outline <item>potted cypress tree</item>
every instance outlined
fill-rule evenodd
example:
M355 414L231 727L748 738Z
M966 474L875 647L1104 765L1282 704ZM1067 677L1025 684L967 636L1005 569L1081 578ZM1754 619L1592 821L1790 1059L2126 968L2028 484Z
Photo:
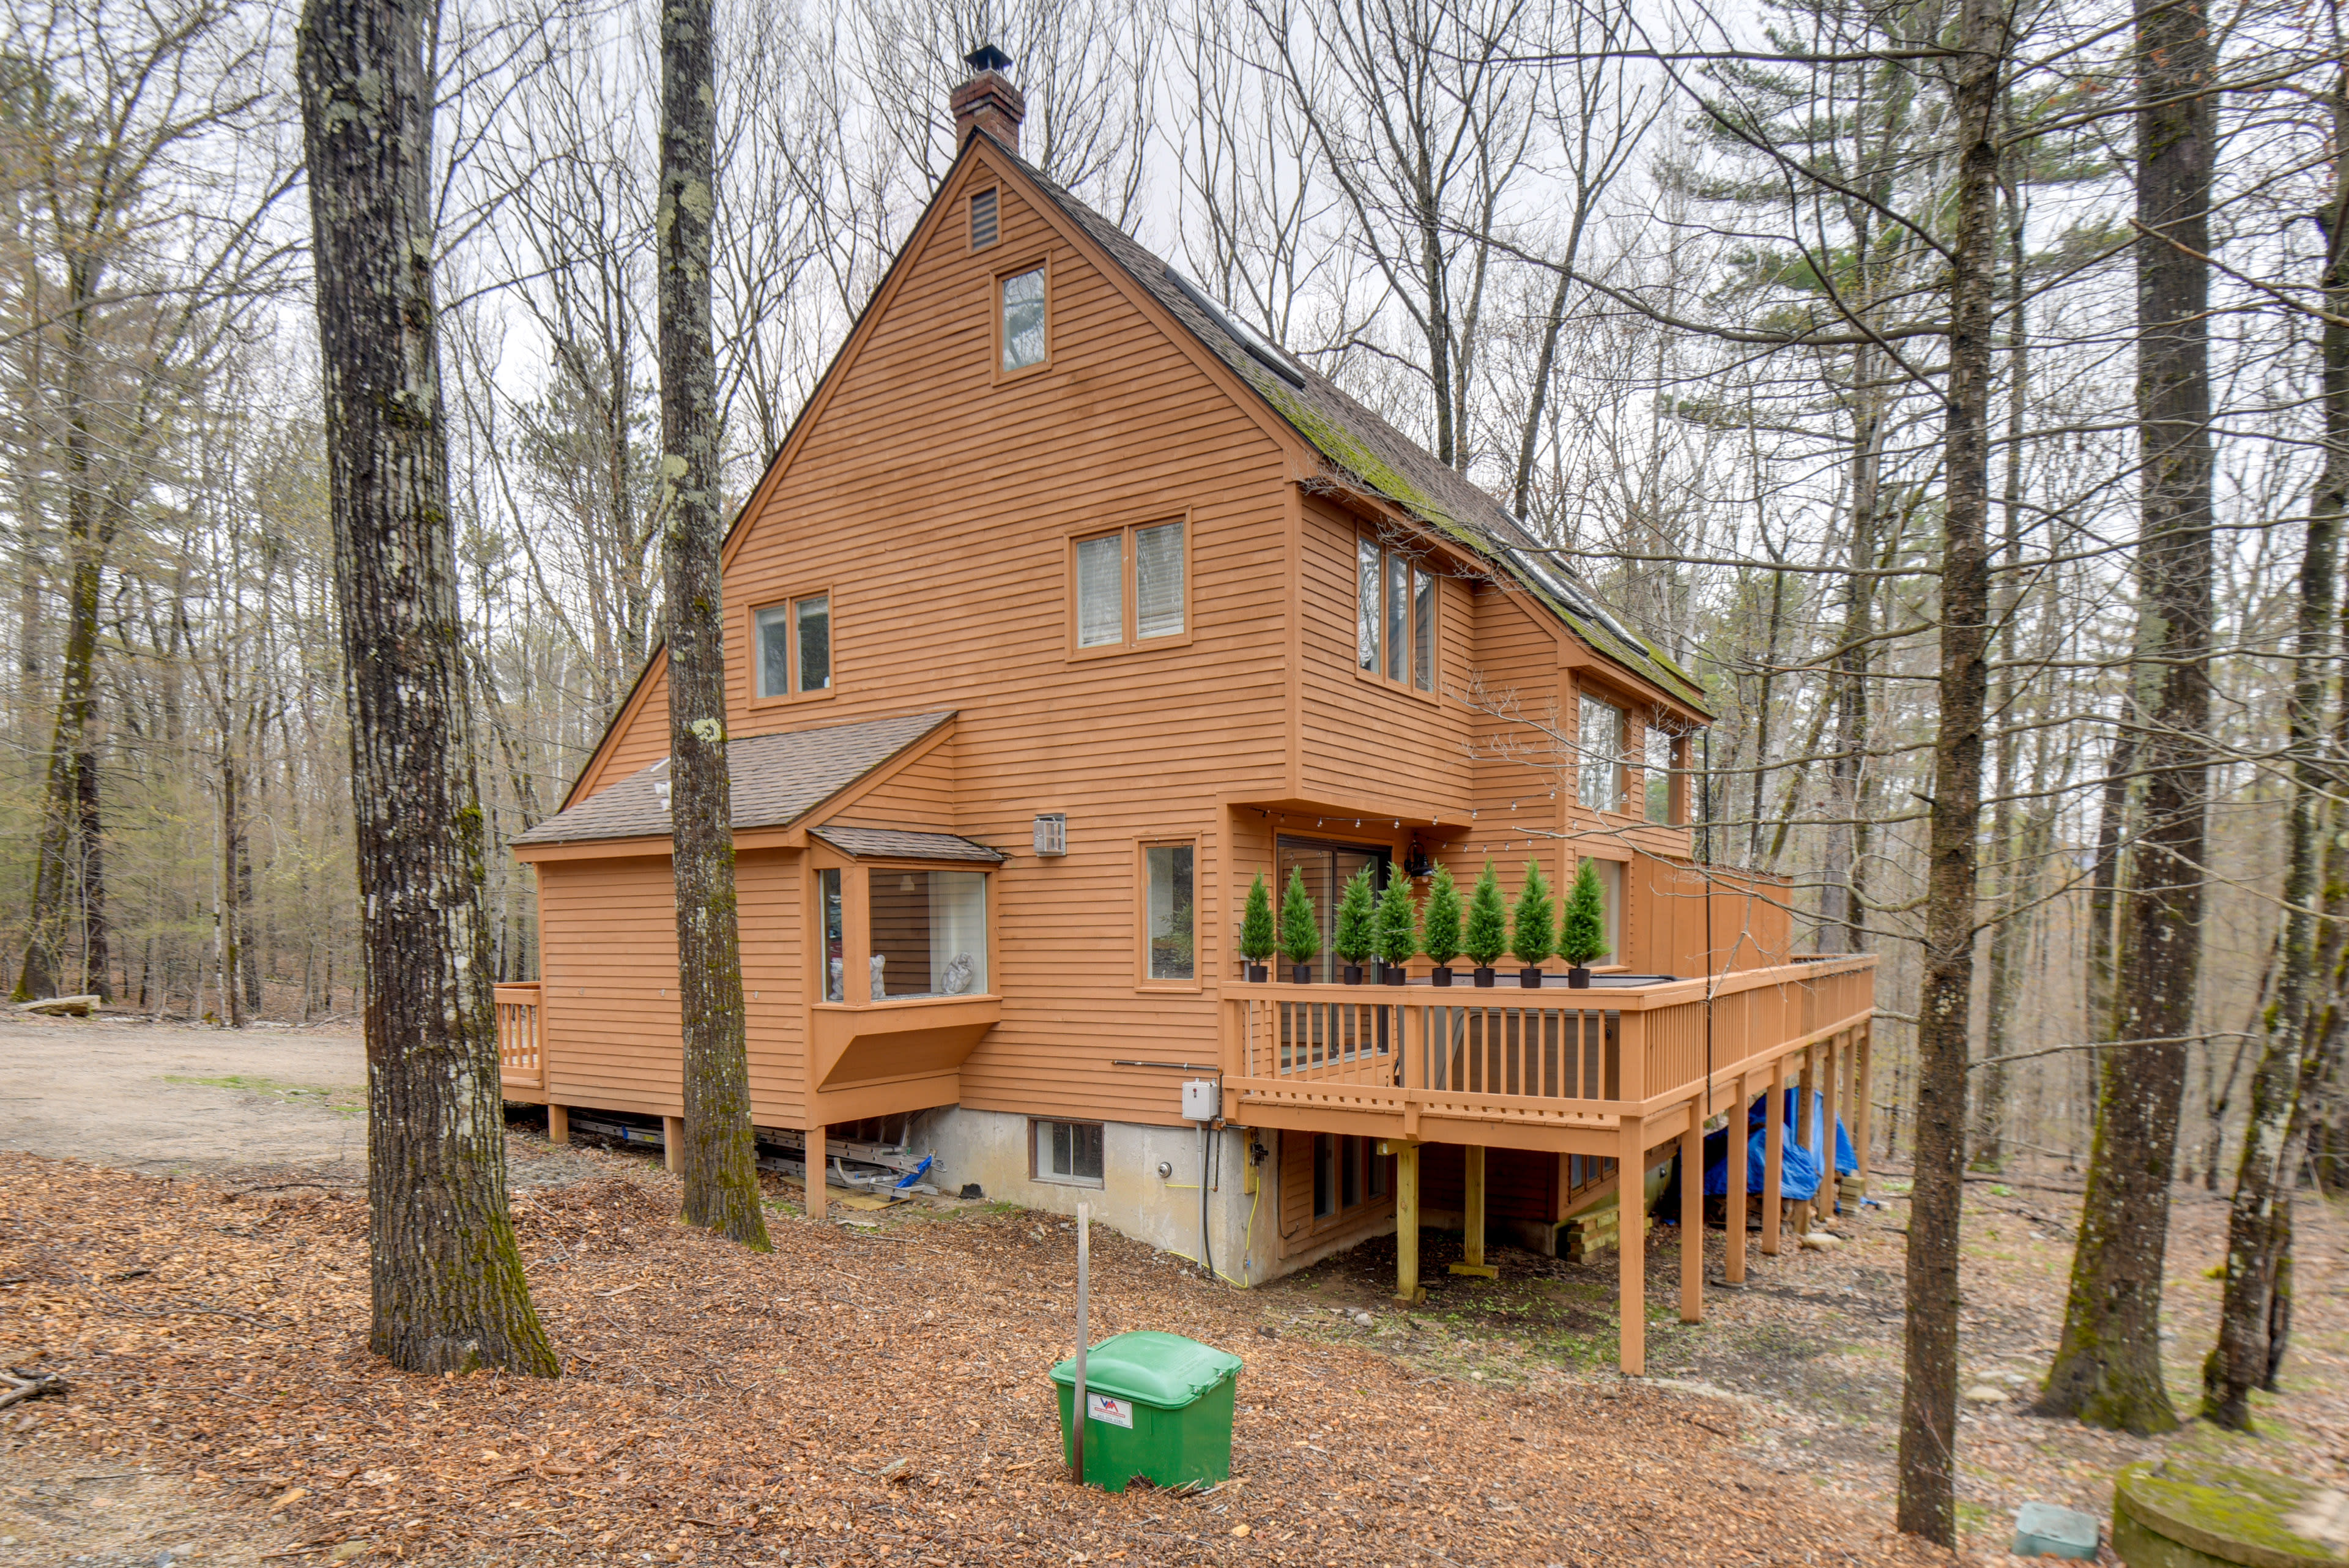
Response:
M1468 904L1462 950L1475 966L1473 976L1475 986L1490 989L1495 983L1494 963L1507 948L1506 912L1490 858L1483 867Z
M1510 950L1525 967L1520 971L1521 987L1537 990L1543 983L1542 961L1552 954L1557 932L1552 921L1555 901L1537 862L1528 860L1525 883L1514 907Z
M1350 879L1339 897L1331 950L1343 966L1343 983L1356 986L1363 982L1363 964L1377 950L1376 902L1371 867L1366 864Z
M1406 982L1406 964L1420 950L1417 914L1405 876L1399 870L1391 869L1386 888L1377 908L1376 936L1382 983L1400 986Z
M1245 977L1248 982L1262 983L1268 979L1269 970L1266 961L1278 950L1276 926L1267 883L1261 872L1257 873L1246 901L1238 943L1239 952L1246 961Z
M1312 978L1311 964L1320 952L1320 938L1315 908L1304 884L1300 869L1294 867L1282 900L1279 922L1279 950L1289 965L1292 983L1311 983Z
M1448 868L1438 865L1432 873L1422 926L1422 950L1434 965L1431 977L1433 986L1451 987L1454 978L1451 961L1461 954L1463 909L1456 886Z
M1605 939L1605 907L1603 891L1592 860L1583 859L1567 901L1557 952L1568 965L1568 982L1570 988L1588 988L1589 981L1588 962L1609 954Z

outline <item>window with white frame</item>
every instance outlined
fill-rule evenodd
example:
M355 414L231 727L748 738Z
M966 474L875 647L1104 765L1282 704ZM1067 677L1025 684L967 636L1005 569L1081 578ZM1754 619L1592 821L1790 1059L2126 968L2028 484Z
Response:
M1622 767L1625 736L1625 716L1623 709L1586 693L1579 700L1578 736L1579 804L1589 810L1617 812L1622 809Z
M1041 363L1047 358L1047 299L1045 269L1041 265L1002 277L999 282L1001 369L1007 373Z
M1040 1119L1033 1121L1035 1177L1040 1181L1102 1186L1104 1179L1102 1124Z
M1643 728L1643 788L1646 822L1669 825L1671 821L1671 772L1673 764L1674 736L1652 721Z
M1358 663L1362 670L1427 692L1434 690L1436 587L1433 575L1404 554L1368 537L1357 537Z
M1127 647L1181 635L1186 629L1185 524L1178 520L1132 525L1075 540L1073 567L1075 644L1081 650Z
M755 617L757 642L757 695L763 699L827 691L832 683L830 618L828 593L803 597L758 611Z

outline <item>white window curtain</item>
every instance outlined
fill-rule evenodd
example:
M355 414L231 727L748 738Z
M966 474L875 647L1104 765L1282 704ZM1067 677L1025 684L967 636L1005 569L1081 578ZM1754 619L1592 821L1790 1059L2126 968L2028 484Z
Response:
M1123 535L1112 534L1081 542L1077 546L1078 639L1080 647L1114 645L1123 641Z
M1136 636L1141 639L1181 634L1185 625L1184 562L1184 524L1178 521L1135 530Z

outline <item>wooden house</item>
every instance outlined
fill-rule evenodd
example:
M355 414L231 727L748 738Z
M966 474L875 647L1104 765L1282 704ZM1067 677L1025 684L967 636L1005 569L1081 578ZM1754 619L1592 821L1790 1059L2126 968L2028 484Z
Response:
M1422 1225L1464 1229L1466 1268L1481 1266L1487 1234L1549 1250L1566 1227L1776 1081L1815 1083L1865 1121L1872 960L1794 955L1782 888L1695 865L1684 769L1707 714L1698 683L1615 616L1492 500L1338 388L1218 309L1208 296L1017 156L1021 102L990 52L956 98L961 154L738 518L724 546L734 824L754 1123L823 1168L827 1142L878 1124L936 1156L936 1179L1049 1210L1089 1196L1102 1221L1252 1284L1376 1234L1398 1234L1401 1295L1415 1293ZM558 812L516 842L539 878L541 981L499 987L509 1100L671 1118L681 1111L662 659L657 653ZM1592 986L1434 986L1422 958L1402 985L1346 986L1326 958L1311 983L1247 981L1234 943L1249 884L1303 875L1325 919L1354 870L1415 877L1442 863L1466 885L1489 857L1512 888L1533 860L1563 889L1587 857L1600 869L1617 959ZM1621 1226L1624 1366L1640 1366L1642 1225Z

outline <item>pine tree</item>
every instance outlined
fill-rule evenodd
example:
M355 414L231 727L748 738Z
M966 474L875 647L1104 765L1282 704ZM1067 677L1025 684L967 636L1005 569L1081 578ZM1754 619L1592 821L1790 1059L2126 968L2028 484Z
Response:
M1551 955L1556 932L1553 923L1555 901L1537 862L1528 860L1524 886L1515 904L1510 951L1524 966L1536 967Z
M1400 968L1420 950L1417 914L1405 876L1391 871L1386 888L1377 909L1377 953L1390 967Z
M1557 946L1557 955L1573 967L1580 968L1609 953L1605 939L1606 912L1603 891L1593 860L1583 859L1569 895Z
M1294 965L1309 964L1320 953L1320 936L1316 911L1299 869L1294 868L1284 893L1280 915L1280 952Z
M1371 866L1365 864L1344 887L1338 905L1332 950L1340 962L1358 967L1377 950L1376 899Z
M1506 912L1491 860L1485 861L1474 889L1467 912L1463 950L1478 968L1490 968L1506 948Z
M1276 926L1268 887L1260 871L1256 876L1246 901L1238 943L1240 954L1249 963L1261 964L1277 950Z
M1423 914L1422 931L1422 950L1438 967L1445 967L1463 951L1462 905L1455 883L1448 868L1439 866L1433 872Z

